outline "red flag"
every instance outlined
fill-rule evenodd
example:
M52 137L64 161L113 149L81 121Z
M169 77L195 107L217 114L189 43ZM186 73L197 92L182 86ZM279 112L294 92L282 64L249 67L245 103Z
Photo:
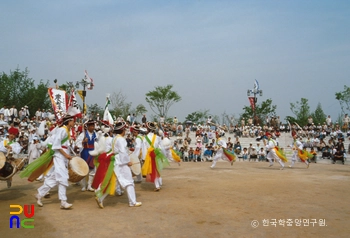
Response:
M253 111L255 110L255 98L253 97L248 97L249 100Z

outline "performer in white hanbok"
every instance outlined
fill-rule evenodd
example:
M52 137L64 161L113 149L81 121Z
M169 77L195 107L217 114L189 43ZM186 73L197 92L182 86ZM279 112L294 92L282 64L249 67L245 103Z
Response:
M135 126L131 128L132 130L133 135L135 139L134 140L134 147L130 150L132 150L132 152L131 156L134 156L140 160L140 164L142 161L142 148L143 138L140 134L139 136L140 128L139 126ZM142 181L142 175L141 173L136 176L135 184L136 183L141 183Z
M277 161L280 165L281 165L280 170L283 170L284 168L284 164L280 156L283 156L279 154L277 149L277 145L276 141L271 138L272 137L271 133L267 132L266 135L268 139L268 141L264 140L264 144L266 149L268 152L267 157L265 157L269 160L270 164L269 167L273 166L273 160Z
M53 161L53 165L48 173L43 185L38 189L38 194L36 195L37 203L40 207L44 206L41 200L50 190L50 189L57 185L58 187L58 195L61 203L60 209L69 209L73 206L67 202L66 189L68 186L68 180L69 176L67 166L68 168L68 160L70 160L74 157L70 155L70 146L69 142L70 136L70 131L73 126L75 122L73 116L68 115L63 118L62 122L63 126L59 128L56 128L54 133L51 138L52 142L52 150L54 150Z
M112 145L112 152L115 157L110 159L111 163L114 159L114 167L113 171L117 178L118 182L127 192L130 207L138 207L142 205L142 203L136 201L136 196L134 186L134 182L130 168L131 164L130 160L127 147L127 143L124 137L125 136L126 124L125 122L118 122L115 126L114 130L117 135L113 140ZM108 183L106 184L111 184L110 188L102 188L100 185L96 194L96 201L99 207L103 209L103 201L107 195L111 192L107 190L116 189L113 185L115 178L115 176L109 176L107 179ZM97 171L95 176L99 177L99 171ZM95 179L93 185L94 187Z
M162 179L160 173L164 166L165 165L170 164L165 156L161 151L161 138L155 134L155 130L157 129L156 124L152 122L147 122L146 125L148 132L148 134L144 137L142 153L144 163L142 167L142 175L146 177L146 182L150 182L154 183L155 187L154 191L158 192L161 188L162 184Z
M224 134L221 132L216 132L216 143L218 147L217 151L213 159L213 162L210 168L214 168L215 167L218 160L221 159L228 161L231 165L232 166L235 160L235 155L232 153L229 154L228 152L224 153L227 147L226 141L221 138L221 136Z
M293 143L287 147L291 147L293 151L293 154L291 160L291 165L288 166L291 168L292 168L297 160L298 157L302 162L304 162L306 165L308 169L309 167L309 162L306 160L305 160L298 155L303 154L303 143L299 140L297 138L297 134L293 135Z

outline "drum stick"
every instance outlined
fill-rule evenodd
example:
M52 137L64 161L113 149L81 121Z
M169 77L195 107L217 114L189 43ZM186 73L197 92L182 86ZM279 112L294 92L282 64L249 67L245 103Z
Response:
M69 148L75 157L76 156L77 156L75 152L74 151L70 145Z

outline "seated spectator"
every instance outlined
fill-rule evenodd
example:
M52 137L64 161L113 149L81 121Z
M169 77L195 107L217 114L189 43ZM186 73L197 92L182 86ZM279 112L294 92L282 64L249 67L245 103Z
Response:
M233 144L231 140L231 137L228 137L228 139L226 143L227 145L227 147L233 146Z
M279 135L281 135L279 130L276 130L275 135L277 138L281 136Z
M322 152L322 156L323 160L325 158L331 159L330 158L332 155L332 149L328 146L330 145L326 145Z
M258 153L258 161L265 161L266 159L266 153L263 147L261 147Z
M201 149L198 147L196 147L196 148L193 154L194 154L194 162L198 162L196 161L200 162L201 160Z
M211 158L213 155L213 145L211 142L208 146L208 143L205 148L206 148L203 155L206 159L207 160L211 160Z
M243 161L247 160L248 158L248 150L245 146L243 149L242 156Z
M194 158L194 151L192 147L191 146L188 152L188 157L189 161L192 161Z
M337 149L333 156L333 163L334 165L337 160L341 160L343 164L345 164L344 157L344 153L342 151L338 150Z
M317 153L314 149L313 147L312 147L309 153L313 155L313 156L310 160L309 162L315 162L316 164L317 158Z
M233 145L230 145L227 149L229 152L234 153Z
M255 148L253 146L251 150L249 153L249 161L252 160L256 161L258 157L257 156L257 152Z
M237 141L234 145L234 151L236 155L239 155L240 154L242 149L239 141Z
M323 151L323 150L326 146L326 144L322 138L320 141L320 142L317 147L317 151L320 151L318 152L322 151Z
M185 152L184 147L181 147L179 151L181 153L180 156L181 160L184 161L186 160L185 156Z

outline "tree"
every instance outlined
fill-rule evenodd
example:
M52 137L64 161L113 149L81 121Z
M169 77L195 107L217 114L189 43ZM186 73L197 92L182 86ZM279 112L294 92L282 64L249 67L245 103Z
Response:
M261 104L255 104L255 112L257 117L254 121L255 124L263 125L263 124L265 120L266 116L270 116L275 115L276 110L277 106L276 105L272 105L272 101L271 99L267 99L267 100L261 102ZM245 119L252 117L253 118L254 113L251 107L252 106L245 106L243 109L244 112L240 115L240 120Z
M140 104L137 106L136 107L136 108L132 110L131 111L132 114L135 114L136 119L139 115L145 114L147 111L144 105Z
M343 114L347 113L344 111L350 111L350 87L347 87L345 84L344 87L344 91L340 92L337 92L335 93L336 99L339 101Z
M317 125L320 123L321 124L325 122L326 118L326 114L324 112L320 103L319 102L314 113L311 114L311 115L313 119L314 124Z
M3 72L0 75L0 86L1 90L0 99L0 106L2 107L5 105L11 108L14 104L18 109L26 104L29 108L32 116L38 108L46 109L50 108L51 105L47 90L48 86L48 80L45 84L42 79L36 87L35 82L32 78L29 78L29 71L27 68L23 71L20 71L18 68L14 71L10 71L10 75Z
M198 111L192 112L190 115L189 113L185 119L185 123L187 121L191 121L192 123L203 124L205 123L208 117L208 114L209 110L206 110L202 111Z
M103 118L104 111L103 108L99 106L99 105L95 103L96 104L92 104L87 108L88 110L88 114L92 115L94 118L97 114L97 113L99 114L101 121Z
M159 116L164 116L162 117L167 118L167 115L170 108L175 102L179 102L182 98L174 91L172 91L172 85L168 85L164 87L159 86L155 87L155 90L151 91L149 91L146 95L146 100L147 102L150 106L151 110Z
M113 93L110 97L110 99L112 110L110 110L111 114L116 116L117 117L122 116L125 120L128 114L132 114L134 113L136 117L141 114L147 112L145 106L141 104L137 105L135 109L132 108L132 103L130 102L126 102L127 96L122 93L122 91L117 92L119 93Z
M308 117L310 116L310 108L308 104L308 99L302 97L300 102L298 101L295 103L290 103L290 109L295 116L296 116L295 121L296 122L301 126L307 124Z

